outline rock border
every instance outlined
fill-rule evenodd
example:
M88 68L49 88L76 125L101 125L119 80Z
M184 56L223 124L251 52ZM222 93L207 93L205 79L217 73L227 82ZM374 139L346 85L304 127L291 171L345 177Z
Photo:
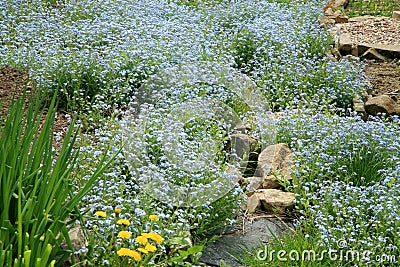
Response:
M292 152L287 144L283 143L280 143L268 146L258 155L258 161L256 170L254 176L245 178L241 177L238 182L245 188L247 202L242 208L242 209L249 213L261 212L265 213L284 214L293 210L295 206L295 195L291 192L285 192L282 183L291 183L292 179L290 172L290 169L292 165Z
M400 45L378 44L374 44L362 42L358 43L353 42L348 34L341 31L341 29L345 23L354 23L377 19L377 17L367 15L351 18L344 16L340 10L333 11L335 8L344 7L349 3L345 0L331 0L329 4L324 9L324 15L319 17L319 22L320 26L328 30L330 34L334 39L335 45L331 52L332 55L338 58L347 57L353 57L358 61L360 57L368 57L384 61L397 58L400 59ZM373 96L366 94L361 97L356 96L353 100L353 107L355 111L359 113L366 119L369 115L376 116L380 114L393 115L400 115L400 102L387 95ZM392 18L400 20L400 11L393 11Z
M341 27L347 23L355 23L379 18L369 15L350 18L346 16L339 10L332 11L340 7L345 7L349 2L345 0L332 0L324 9L324 15L319 17L318 21L321 27L327 29L334 38L335 44L335 51L334 55L341 57L348 55L359 57L368 57L380 60L384 60L400 58L400 45L380 44L375 44L364 42L357 43L353 42L348 34L341 32ZM400 11L393 11L392 18L400 20Z

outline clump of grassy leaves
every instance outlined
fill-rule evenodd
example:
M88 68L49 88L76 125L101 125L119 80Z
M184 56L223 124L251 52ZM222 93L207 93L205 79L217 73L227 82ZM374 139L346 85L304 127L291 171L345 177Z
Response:
M40 110L39 100L30 104L25 114L24 111L25 95L12 104L5 118L2 118L3 125L0 134L0 177L1 181L0 198L0 266L52 266L62 262L72 254L72 246L67 227L67 220L72 214L77 212L77 206L83 197L90 189L107 164L103 160L98 164L96 170L83 187L74 194L71 185L71 175L78 155L72 150L76 137L73 123L65 136L63 145L57 157L54 157L52 142L53 138L53 126L56 107L55 96L51 103L43 125L40 124L43 114ZM65 240L68 245L68 249L61 248L61 243Z

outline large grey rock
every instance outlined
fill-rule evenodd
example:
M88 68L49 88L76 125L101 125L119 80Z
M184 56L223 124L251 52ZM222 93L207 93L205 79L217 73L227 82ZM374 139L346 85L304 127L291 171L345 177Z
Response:
M246 252L253 253L254 249L261 248L263 244L276 236L277 237L281 236L283 232L288 231L288 227L293 227L293 223L289 222L285 223L278 219L266 218L261 218L251 223L247 222L243 225L238 224L229 228L225 234L221 238L214 242L206 245L201 256L200 261L210 266L224 266L239 267L244 266L237 259L244 258Z
M258 158L258 163L256 171L254 176L265 177L272 175L278 175L285 179L290 180L291 178L289 168L292 161L292 152L287 144L281 143L279 144L271 145L264 149L260 154Z
M236 162L239 161L241 166L240 170L243 174L249 169L255 168L255 163L256 165L258 159L258 155L260 152L260 147L258 144L258 139L249 135L241 133L236 133L231 135L230 134L230 139L229 143L227 147L227 151L231 154L231 159Z
M397 104L390 96L386 95L380 95L378 96L369 98L364 105L365 110L368 114L372 115L376 115L379 113L391 114L395 114L398 108Z
M258 139L242 133L238 133L230 135L230 147L232 151L237 153L235 154L240 158L245 159L243 160L248 160L250 153L255 152L257 149Z

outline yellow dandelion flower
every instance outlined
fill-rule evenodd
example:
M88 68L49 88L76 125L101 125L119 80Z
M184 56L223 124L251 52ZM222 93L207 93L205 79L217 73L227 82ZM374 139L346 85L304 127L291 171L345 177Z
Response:
M157 244L161 244L161 243L163 239L159 234L152 232L151 233L147 233L141 234L144 236L149 239L150 239L154 240Z
M128 225L130 225L130 221L126 219L121 219L116 222L120 225L130 226Z
M145 254L149 253L148 252L146 249L142 248L140 248L136 249L140 252L144 253Z
M127 231L120 231L118 234L119 237L125 239L127 239L131 237L131 233Z
M150 215L149 218L151 221L155 221L155 222L159 221L159 217L156 215Z
M145 251L146 250L150 252L155 252L157 249L157 247L153 245L152 245L149 243L147 243L145 247Z
M118 250L117 254L120 256L128 256L136 260L136 261L140 261L141 259L141 254L139 252L126 248L122 248Z
M102 211L96 211L95 214L96 215L100 217L106 218L107 216L106 212Z
M117 253L119 256L130 256L130 253L133 251L127 248L122 248L118 250Z
M148 242L148 238L142 235L140 236L139 236L135 239L137 243L138 242L139 244L146 245Z
M114 211L115 214L120 214L122 211L122 209L120 208L115 208Z
M131 257L137 261L139 261L143 258L141 258L141 254L140 253L136 251L132 251L131 253Z

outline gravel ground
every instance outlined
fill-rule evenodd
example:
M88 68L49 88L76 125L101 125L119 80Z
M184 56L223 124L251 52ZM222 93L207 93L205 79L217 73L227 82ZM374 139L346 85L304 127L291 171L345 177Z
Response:
M392 18L382 17L375 17L362 21L356 22L346 23L341 26L341 31L348 34L353 42L358 44L363 43L375 44L392 45L400 45L400 21Z

